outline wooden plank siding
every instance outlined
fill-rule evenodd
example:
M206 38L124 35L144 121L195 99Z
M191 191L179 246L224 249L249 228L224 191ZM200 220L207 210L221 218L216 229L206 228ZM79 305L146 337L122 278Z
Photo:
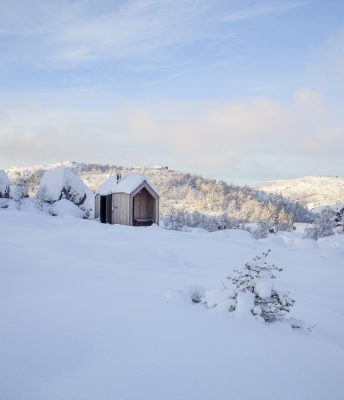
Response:
M114 193L112 196L113 201L112 222L113 224L117 224L130 225L129 201L129 195L124 193Z
M100 196L98 193L95 197L95 211L94 218L97 219L100 215Z

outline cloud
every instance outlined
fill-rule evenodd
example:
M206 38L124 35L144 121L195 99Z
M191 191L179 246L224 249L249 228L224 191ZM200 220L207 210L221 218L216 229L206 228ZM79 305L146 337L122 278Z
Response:
M236 40L237 30L230 24L232 23L287 11L293 8L302 6L306 3L291 0L287 6L283 0L269 1L253 1L245 0L238 2L199 0L133 0L118 2L100 1L96 3L83 0L71 1L34 0L29 2L23 2L19 0L1 1L0 8L0 30L19 37L17 56L31 58L31 62L37 62L41 64L68 67L97 61L130 59L135 67L139 60L142 65L166 65L166 61L171 61L171 55L176 52L185 56L185 49L202 44L210 51L217 52L217 43L230 40ZM191 51L187 57L192 58Z
M176 165L181 169L218 175L223 171L237 168L250 159L263 166L273 162L288 158L290 163L304 163L306 159L322 159L322 163L331 163L342 156L341 149L344 144L344 123L334 123L329 116L325 99L311 89L303 88L295 92L295 101L288 105L269 98L255 97L245 101L201 102L181 102L161 101L150 104L123 105L100 111L51 109L14 109L3 112L0 122L0 159L7 164L34 162L57 161L63 159L110 162L121 164L143 165L162 164Z

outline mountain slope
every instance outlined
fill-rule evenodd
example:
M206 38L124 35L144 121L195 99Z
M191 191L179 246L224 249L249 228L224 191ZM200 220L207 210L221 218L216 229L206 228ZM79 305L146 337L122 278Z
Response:
M280 192L284 196L304 204L310 209L312 209L323 206L328 206L344 204L344 177L318 176L307 176L299 178L287 180L279 180L264 182L255 186L257 189L276 194Z
M271 195L247 186L230 185L226 183L172 170L167 167L154 167L150 168L142 167L127 168L122 166L68 162L21 168L12 167L7 170L12 182L19 178L28 180L31 192L33 196L41 178L45 171L57 166L65 166L81 177L93 191L108 177L119 172L124 176L129 173L141 173L147 176L159 190L161 195L161 215L170 215L177 210L191 214L196 212L208 216L220 216L224 215L229 218L241 222L255 222L259 220L266 220L273 224L291 224L291 222L307 222L312 218L308 211L298 204L279 195Z

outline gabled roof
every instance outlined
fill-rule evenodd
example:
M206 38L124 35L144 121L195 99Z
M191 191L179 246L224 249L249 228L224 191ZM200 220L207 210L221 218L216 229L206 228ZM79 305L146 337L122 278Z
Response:
M131 174L124 177L117 182L117 176L111 176L97 189L96 194L105 195L116 193L121 193L132 194L138 187L144 183L147 183L150 188L159 196L159 192L149 181L144 175L138 174Z

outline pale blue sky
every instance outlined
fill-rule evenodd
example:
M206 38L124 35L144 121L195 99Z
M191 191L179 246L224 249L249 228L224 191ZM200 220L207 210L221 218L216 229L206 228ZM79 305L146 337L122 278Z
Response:
M344 87L344 2L319 0L240 0L174 0L97 1L1 0L0 9L0 167L50 162L67 159L88 162L102 162L126 165L163 165L237 182L249 182L314 174L343 175L344 118L342 111Z

